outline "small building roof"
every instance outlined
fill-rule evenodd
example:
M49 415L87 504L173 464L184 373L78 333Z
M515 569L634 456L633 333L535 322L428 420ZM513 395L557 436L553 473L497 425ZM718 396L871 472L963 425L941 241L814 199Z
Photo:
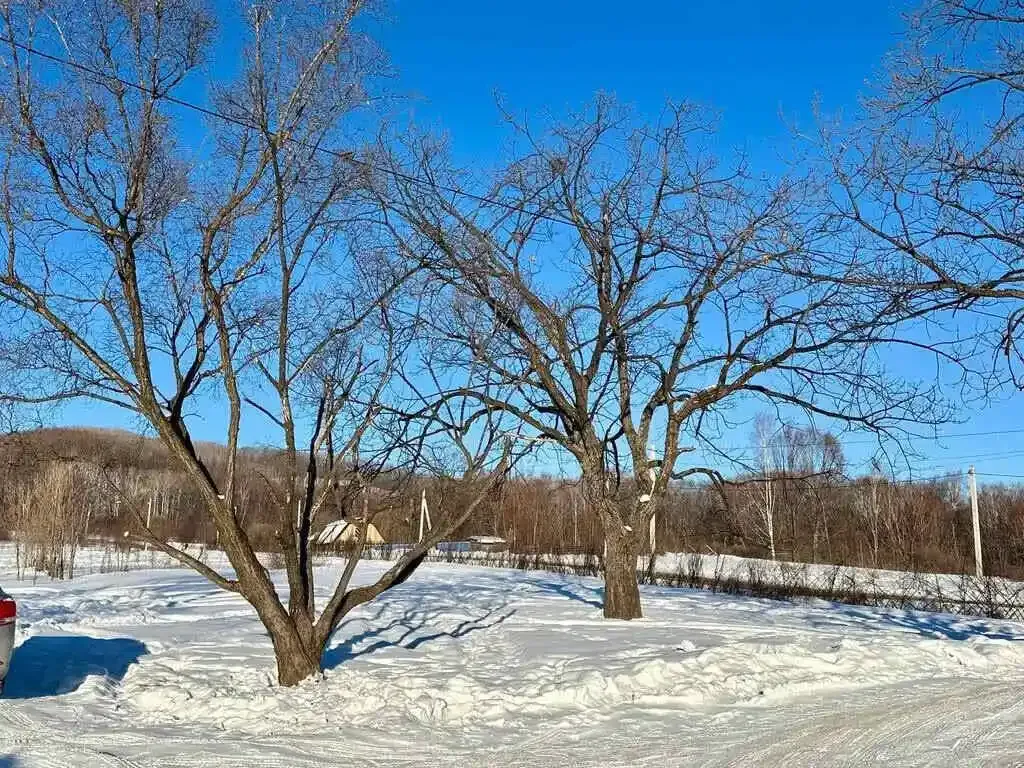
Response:
M341 544L355 541L358 533L359 528L357 524L353 524L346 520L340 520L329 523L315 538L314 543L322 545L328 545ZM367 525L366 544L382 544L386 542L372 523Z

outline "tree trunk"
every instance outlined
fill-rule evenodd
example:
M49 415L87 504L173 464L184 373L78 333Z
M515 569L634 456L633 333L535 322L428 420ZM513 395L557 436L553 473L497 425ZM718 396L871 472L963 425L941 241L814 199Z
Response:
M641 603L637 575L637 560L639 552L634 532L624 530L616 526L609 526L605 533L606 549L604 567L605 574L604 613L605 618L623 619L627 620L642 617Z
M273 645L279 686L293 686L320 673L325 641L318 641L311 625L307 622L299 623L270 595L257 591L243 595L256 611Z
M268 629L274 648L279 686L293 686L320 673L322 649L313 648L313 642L304 642L297 631L292 626L280 629Z

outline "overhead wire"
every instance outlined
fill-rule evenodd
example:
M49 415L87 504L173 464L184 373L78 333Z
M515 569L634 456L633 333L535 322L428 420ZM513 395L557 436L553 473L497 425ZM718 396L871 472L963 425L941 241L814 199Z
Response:
M100 79L104 79L183 108L251 130L262 131L261 126L238 117L165 93L157 94L151 89L122 77L73 60L44 51L0 34L0 41L32 55L64 67L68 67ZM505 208L511 211L520 211L514 205L448 185L359 159L352 151L338 150L292 136L285 135L284 140L315 152L321 152L354 164L409 182L428 186L484 204ZM558 223L576 226L572 219L554 216L543 212L535 212L538 218Z
M0 41L32 55L63 67L68 67L100 79L104 79L183 108L251 130L262 131L261 126L221 111L165 93L157 94L152 89L112 73L103 71L68 58L47 52L4 35L0 35ZM513 213L524 213L523 207L491 197L467 191L432 179L428 179L357 158L354 152L347 150L338 150L285 134L284 140L315 152L322 152L355 165L370 169L406 182L422 185L486 205L501 208ZM537 219L568 226L597 235L603 234L593 227L570 218L535 210L528 213ZM759 268L790 274L786 271L758 260Z
M8 36L0 35L0 41L28 54L61 66L75 70L96 78L115 83L182 108L250 130L262 131L259 125L222 111L165 93L155 93L152 89L110 72L106 72L83 63L39 49ZM361 166L409 183L423 185L485 205L502 208L514 213L523 212L521 207L495 198L482 195L357 158L352 151L336 150L318 143L313 143L288 135L284 140L315 152L321 152L353 164ZM1015 429L954 433L939 435L904 435L909 440L927 441L1024 434L1024 427ZM592 228L571 219L540 211L531 211L529 215L551 222L594 231ZM882 443L885 438L878 437L855 440L840 441L841 445L861 445ZM896 482L926 482L956 475L952 473L931 478ZM1024 480L1024 475L1011 475L979 472L978 475L1020 478Z

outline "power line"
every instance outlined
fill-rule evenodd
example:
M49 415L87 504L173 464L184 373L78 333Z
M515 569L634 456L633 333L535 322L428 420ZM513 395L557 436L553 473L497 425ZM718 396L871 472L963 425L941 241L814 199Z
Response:
M829 485L828 488L847 488L862 487L865 483L869 483L874 479L883 480L890 485L909 485L924 484L937 481L964 477L967 473L960 471L955 472L948 472L943 474L917 478L908 478L898 479L881 476L873 477L869 476L862 478L858 481L853 481L837 485Z
M938 455L931 457L936 462L919 468L926 470L936 470L945 468L941 464L959 461L975 461L984 459L991 460L1001 460L1020 457L1024 456L1024 449L1014 449L1016 450L987 453L975 453L963 455L951 456ZM729 463L742 464L759 461L760 457L754 454L745 454L738 456L730 454L728 458ZM877 460L873 458L869 458L852 463L848 466L859 467L867 467Z
M154 99L158 98L182 108L250 130L261 131L261 126L218 110L176 97L168 93L157 94L154 90L116 75L64 57L49 53L6 36L0 36L0 41L31 55L94 77L113 82L147 95ZM486 205L502 208L514 213L522 212L522 208L495 198L488 197L356 158L353 152L336 150L288 135L284 137L286 141L314 152L321 152L353 164L368 168L410 183L422 185ZM1024 427L1018 429L936 435L905 435L909 440L932 441L978 437L1024 434ZM540 211L533 211L529 213L539 219L593 232L598 231L566 217L561 217ZM840 441L842 445L878 444L882 438ZM928 482L930 478L910 482ZM760 265L765 268L773 269L770 265ZM786 272L775 267L774 271ZM717 449L724 452L729 448Z
M905 435L906 440L910 442L916 441L937 442L955 439L1017 435L1024 434L1024 427L1005 430L992 430L979 432L950 433L938 435ZM709 450L727 460L742 463L747 459L753 460L758 458L759 454L749 453L750 445L716 446L704 446L703 450ZM936 460L950 461L983 458L1002 458L1020 454L1024 456L1024 448L1012 450L1014 451L958 456L934 456ZM836 439L842 447L858 445L879 445L884 443L885 438L869 438L853 440L844 440L840 434ZM870 463L871 459L862 460L856 465L863 465ZM889 437L890 441L900 441L895 437Z
M874 480L883 481L889 485L898 486L924 484L937 481L965 477L967 473L958 471L917 478L905 478L899 479L880 476L873 477L868 476L857 479L843 478L847 482L837 483L826 483L820 486L822 490L830 490L852 488L860 488ZM715 487L709 483L699 485L683 485L673 487L677 491L712 491ZM807 477L789 477L782 475L767 478L773 482L783 482L787 481L798 482L824 477L820 475ZM764 482L766 478L755 476L741 481L726 481L726 487L731 486L749 485ZM981 477L989 473L975 473ZM1024 475L1011 477L1019 477L1024 479Z
M938 455L931 457L935 461L927 466L918 467L919 470L926 471L946 469L945 465L951 462L962 461L966 462L982 460L999 461L1012 458L1024 457L1024 449L1014 449L1016 450L987 453L976 453L954 456L946 456ZM856 463L850 466L865 467L876 461L870 458Z
M859 479L848 480L847 482L836 484L827 484L822 487L826 489L859 488L874 480L883 481L889 485L911 485L924 484L944 480L964 477L966 472L956 471L958 472L947 472L942 474L916 478L892 478L884 476L866 476ZM773 481L784 480L788 478L772 478Z
M527 212L538 219L569 226L579 231L600 235L600 230L567 217L563 217L540 211L524 211L523 207L394 169L358 159L352 151L341 151L287 135L283 138L289 142L314 152L322 152L355 165L374 170L397 179L439 190L486 205L502 208L513 213ZM259 131L263 130L261 126L215 109L173 96L168 93L157 94L154 90L116 75L64 57L49 53L9 37L0 35L0 42L6 43L29 54L51 62L63 67L68 67L95 77L119 84L149 96L250 130ZM789 275L790 271L759 262L759 268Z
M906 437L910 440L933 441L935 442L947 439L957 439L973 437L980 437L997 436L1019 434L1024 434L1024 428L1016 428L1018 429L1000 430L993 430L978 432L953 433L937 435L918 435L908 434ZM869 444L879 442L874 439L868 439L852 441L844 441L837 437L843 445Z
M6 36L0 36L0 41L35 56L64 67L68 67L95 77L119 84L149 96L250 130L261 131L261 126L218 110L207 107L173 96L168 93L158 94L152 89L126 79L67 58L46 52ZM340 151L287 135L284 140L315 152L322 152L351 163L380 172L401 180L426 186L489 205L501 207L513 212L522 210L514 205L383 166L376 165L359 159L350 151ZM534 211L537 218L572 226L578 226L572 220Z

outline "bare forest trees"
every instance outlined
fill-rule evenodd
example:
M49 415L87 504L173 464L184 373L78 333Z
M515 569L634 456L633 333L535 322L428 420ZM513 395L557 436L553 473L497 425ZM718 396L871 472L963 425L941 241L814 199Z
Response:
M92 497L102 483L96 468L87 465L64 463L52 463L47 465L28 487L22 489L10 523L17 534L16 544L19 570L30 568L42 571L55 578L69 578L74 575L75 557L80 541L86 534L93 508Z
M798 530L801 525L811 524L812 528L810 557L816 558L820 537L828 538L828 518L826 514L824 496L831 496L829 486L843 479L845 463L839 441L833 435L774 421L768 413L762 413L755 418L751 444L752 455L747 463L755 470L741 476L734 484L745 492L745 499L733 503L732 515L739 525L755 532L773 561L777 558L779 545L787 547L784 560L799 560L801 543L808 538ZM777 513L783 509L788 515L788 540L778 537Z
M382 406L412 328L391 322L406 269L362 232L353 190L362 172L343 151L353 115L367 100L364 84L379 66L376 51L353 28L364 3L251 3L223 24L239 26L244 44L234 79L219 78L205 66L218 32L211 8L199 0L68 3L57 0L40 4L7 4L0 12L4 52L0 91L3 141L0 207L5 243L0 289L7 347L23 349L33 364L18 396L22 403L88 397L143 417L194 487L234 571L220 574L146 528L144 511L134 504L135 531L148 542L251 603L271 636L281 684L293 684L317 672L327 640L348 611L408 578L428 548L481 503L509 467L509 455L492 418L479 417L471 439L450 424L396 419ZM459 468L447 465L463 494L450 517L371 585L352 586L356 557L326 592L316 590L309 544L313 521L384 471L406 471L425 445L446 444L449 437L461 447ZM268 434L285 449L279 471L261 477L277 509L275 536L286 566L287 588L282 600L245 530L239 447L245 435ZM190 436L189 421L216 402L226 450L223 465L211 466ZM212 99L219 116L203 124L177 100L201 86L205 76L213 77Z
M702 476L718 483L716 442L731 426L730 416L759 400L785 415L800 412L876 430L894 429L905 419L931 419L932 399L926 391L883 374L873 347L891 340L903 314L883 291L859 290L855 299L842 281L847 267L839 261L829 281L804 277L834 235L811 203L818 188L810 177L757 180L744 165L719 162L712 153L708 114L687 105L670 107L659 124L641 128L609 100L601 97L586 112L539 132L531 125L513 123L517 152L488 188L449 167L442 145L429 140L408 143L407 154L389 154L379 162L392 164L377 190L384 223L404 253L432 276L423 293L438 359L473 376L472 387L450 386L449 396L476 398L480 407L513 415L531 435L553 443L576 461L587 511L600 521L605 541L605 616L628 619L642 615L635 569L650 521L674 481ZM499 398L486 390L497 385L505 391Z

